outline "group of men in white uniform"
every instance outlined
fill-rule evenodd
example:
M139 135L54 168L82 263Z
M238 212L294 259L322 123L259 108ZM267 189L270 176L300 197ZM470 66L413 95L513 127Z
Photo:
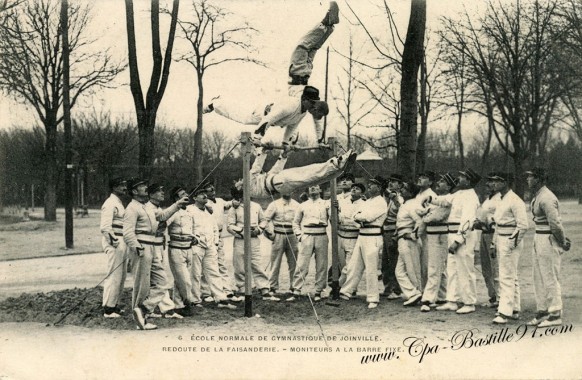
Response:
M340 193L336 204L322 199L320 185L309 186L307 200L298 204L288 191L269 204L265 212L256 202L251 203L251 240L252 279L263 300L279 301L282 294L289 303L306 294L305 283L311 259L315 255L314 302L327 297L329 241L328 230L331 208L336 207L338 214L338 250L340 297L348 301L355 295L363 276L368 309L376 308L380 300L378 273L385 277L393 268L397 284L386 278L384 294L388 299L403 299L403 306L420 306L421 311L454 311L458 314L473 313L477 302L474 260L475 247L479 247L482 271L490 300L484 305L498 309L492 323L505 324L511 319L518 319L521 311L518 266L528 225L525 203L511 190L512 174L492 172L487 178L487 196L482 205L474 188L482 178L469 168L455 178L449 172L439 176L430 171L419 174L416 183L406 182L398 175L391 175L387 181L379 177L369 179L366 185L354 182L352 174L346 173L339 179ZM174 203L166 209L159 208L165 197L164 187L139 180L127 181L116 179L110 183L112 193L102 206L101 230L110 273L104 284L103 309L105 318L121 317L119 302L129 259L133 276L132 311L139 329L155 329L151 317L180 318L193 315L196 307L213 300L219 308L236 309L235 303L241 301L245 282L242 189L232 188L232 200L227 202L215 196L214 186L206 183L193 190L191 200L184 188L176 187L170 192ZM571 247L561 224L557 198L545 185L547 175L542 168L527 172L527 181L533 198L531 208L535 220L534 257L534 286L537 308L536 317L528 323L543 326L561 325L562 304L559 277L561 254ZM233 251L234 274L229 273L223 248L223 225L234 236ZM261 233L272 242L269 265L265 267L259 237ZM289 291L283 293L279 278L283 255L288 267ZM121 199L128 189L133 198L125 209ZM391 244L397 244L396 254L390 252ZM391 265L387 255L397 264Z

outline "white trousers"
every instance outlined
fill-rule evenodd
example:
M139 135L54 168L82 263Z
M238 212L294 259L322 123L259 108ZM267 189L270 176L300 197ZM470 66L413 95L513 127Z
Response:
M423 292L422 301L433 303L437 301L437 299L444 300L446 297L446 292L447 278L446 271L448 251L447 247L448 241L447 233L443 234L428 234L425 241L428 255L428 259L427 282Z
M338 251L339 267L340 271L339 284L342 288L346 281L348 268L348 264L350 263L352 255L356 245L357 239L350 239L338 237Z
M216 302L226 300L227 297L222 288L223 283L219 273L216 247L213 245L209 245L208 248L203 248L199 246L193 246L192 265L192 291L194 304L202 302L201 281L202 274L204 274L209 286L211 294Z
M518 264L519 258L523 250L523 239L517 247L513 247L514 241L509 239L509 236L497 236L496 246L499 263L499 303L498 312L507 316L511 316L513 312L517 312L521 311L520 300L520 290L518 278Z
M251 240L251 253L252 280L258 289L263 290L268 290L270 286L265 263L261 255L261 243L259 237L253 237ZM245 269L244 246L244 239L236 238L235 237L233 245L234 276L237 289L241 293L245 291Z
M539 311L546 311L554 313L562 310L561 286L559 281L562 249L559 246L557 241L552 235L546 234L535 234L534 240L533 263L533 269L534 287L537 309Z
M421 279L420 256L420 246L418 241L401 238L398 241L398 249L399 255L395 270L396 278L404 296L408 299L422 293L421 292Z
M477 236L475 231L468 231L466 234L466 241L460 245L455 254L449 254L447 260L447 301L454 302L458 301L466 305L475 305L476 301L476 278L474 264L474 248ZM449 234L448 239L449 246L453 243L455 234Z
M118 305L124 288L125 279L126 279L128 255L126 245L123 239L118 239L119 243L118 248L108 245L104 248L106 253L108 262L107 269L108 276L105 280L103 286L103 297L102 306L111 307Z
M192 292L192 261L193 253L191 248L187 249L169 248L169 260L170 268L174 278L174 286L175 290L173 296L173 301L176 308L183 308L187 304L194 302L194 298Z
M360 235L354 247L352 255L347 267L347 274L345 284L341 287L341 292L349 296L356 290L363 275L365 275L366 281L366 301L370 302L379 303L378 274L378 259L381 254L383 246L383 240L381 235L377 236L368 236Z
M287 234L276 233L272 245L270 263L271 268L269 277L270 287L273 291L277 291L279 288L279 277L281 264L283 256L285 255L288 266L289 280L289 286L292 291L292 284L293 278L296 268L296 258L298 254L298 244L297 239L294 233L291 232Z
M295 274L294 273L293 286L294 292L300 293L303 286L309 270L309 266L312 255L315 255L316 272L315 279L315 292L320 293L325 289L327 285L326 281L328 264L328 238L327 234L323 235L308 235L304 234L301 239Z

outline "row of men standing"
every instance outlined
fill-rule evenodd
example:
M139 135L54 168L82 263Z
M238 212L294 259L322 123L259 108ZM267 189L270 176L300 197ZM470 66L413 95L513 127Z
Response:
M324 299L328 266L328 245L327 226L331 207L337 207L339 214L339 261L341 297L348 300L354 294L365 272L368 308L376 308L379 302L378 272L381 268L387 299L405 299L404 306L421 305L421 311L453 310L463 314L475 311L476 297L473 249L481 229L481 264L490 299L488 305L499 309L494 323L506 323L508 318L517 318L520 310L517 266L527 225L524 203L509 188L511 180L506 173L494 173L488 177L489 196L481 206L473 188L481 178L471 170L460 172L457 180L450 174L421 173L415 184L404 181L400 175L391 175L387 181L377 177L368 181L368 198L362 197L367 187L354 181L350 173L341 177L339 183L344 190L335 206L322 199L320 186L309 187L308 199L300 205L287 194L270 204L265 213L257 203L251 204L252 276L264 299L278 301L280 267L283 255L287 258L291 292L286 299L293 302L302 293L311 258L315 254L316 277L314 300ZM233 190L233 201L227 202L215 197L213 186L202 186L194 192L194 204L190 206L186 191L180 188L171 190L175 203L165 210L158 206L164 199L164 189L158 185L147 186L146 181L133 181L129 187L133 198L125 211L121 199L128 185L120 179L111 183L112 195L103 205L101 229L111 272L104 285L103 304L105 317L120 316L118 303L125 277L123 266L128 254L132 257L134 284L132 303L134 317L140 329L156 328L145 319L156 314L156 305L163 317L176 318L192 314L194 306L201 304L203 291L222 307L235 308L232 302L243 300L234 293L244 288L243 207L229 209L228 231L235 236L233 251L236 287L232 287L224 259L220 229L224 212L242 199L242 191ZM561 299L558 278L560 252L569 247L561 226L555 196L544 186L545 174L537 169L527 176L532 188L544 196L535 198L532 207L536 221L534 280L539 310L533 324L561 321ZM167 226L170 238L168 257L176 288L173 300L169 296L169 283L164 266L164 232ZM258 236L262 233L273 241L269 271L263 267ZM537 238L549 232L556 243L548 248L545 240ZM550 264L546 256L552 251ZM209 195L213 206L207 205Z
M129 259L134 282L132 297L132 312L139 330L156 329L155 325L146 321L152 317L179 318L193 314L194 307L202 305L203 293L211 296L219 308L236 309L232 302L242 301L233 292L224 257L223 244L220 236L224 213L231 205L214 196L214 188L210 185L203 185L193 191L193 205L186 191L178 186L170 191L174 203L165 210L158 206L165 200L165 189L157 184L148 185L144 180L133 180L128 183L120 178L110 182L112 193L102 206L101 227L103 249L108 255L109 274L104 283L103 304L105 318L117 318L122 314L119 304L126 273L125 266ZM129 191L132 199L125 209L121 199ZM166 239L166 229L169 236L168 251L165 251ZM172 273L175 282L169 281L168 268ZM168 291L176 286L172 298ZM208 204L209 194L213 204Z

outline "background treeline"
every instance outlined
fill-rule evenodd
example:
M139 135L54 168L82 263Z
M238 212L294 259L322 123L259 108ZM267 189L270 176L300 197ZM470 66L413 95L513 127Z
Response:
M128 177L138 176L138 140L136 127L130 121L115 121L108 115L92 115L73 120L74 180L76 186L75 205L87 204L91 207L98 207L108 195L108 180L118 176ZM34 191L34 205L38 207L43 205L46 177L44 150L45 133L42 127L25 128L16 127L0 132L0 205L18 205L30 208ZM151 181L159 182L170 188L176 185L192 188L197 184L195 180L194 131L190 129L173 129L163 125L155 130L156 155L152 169ZM214 182L219 195L228 197L233 181L242 177L242 161L236 137L230 137L219 131L206 131L203 137L203 168L205 175L220 163L209 179ZM579 197L579 185L582 181L582 147L572 138L565 141L556 139L549 146L547 153L551 187L560 197ZM462 169L455 134L440 132L432 132L427 135L427 169L441 172ZM484 158L482 141L477 136L468 147L463 164L484 173L497 170L511 171L513 167L512 159L497 146L493 146ZM357 177L364 179L372 175L387 175L396 170L396 151L394 147L380 151L383 161L360 161L353 170ZM295 167L326 160L330 153L326 151L303 152L290 156L287 167ZM58 164L61 170L57 172L58 193L57 205L63 205L63 164ZM351 146L361 153L368 145L356 140ZM58 149L57 154L59 162L64 163L64 150ZM275 159L274 154L267 162L265 168L269 169ZM340 154L346 144L340 137ZM60 132L57 139L62 140L63 136ZM56 145L62 148L64 144L60 143Z

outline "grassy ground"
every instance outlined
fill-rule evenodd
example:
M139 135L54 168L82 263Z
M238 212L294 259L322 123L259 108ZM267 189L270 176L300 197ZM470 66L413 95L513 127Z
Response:
M66 249L64 229L65 217L63 209L57 209L57 222L43 222L43 214L41 209L36 209L35 213L31 213L31 221L22 222L20 217L8 214L1 217L4 223L0 223L0 261L69 255L74 254L81 254L101 251L101 235L99 234L100 210L89 210L89 216L83 217L74 217L74 249ZM6 223L12 221L14 223Z

